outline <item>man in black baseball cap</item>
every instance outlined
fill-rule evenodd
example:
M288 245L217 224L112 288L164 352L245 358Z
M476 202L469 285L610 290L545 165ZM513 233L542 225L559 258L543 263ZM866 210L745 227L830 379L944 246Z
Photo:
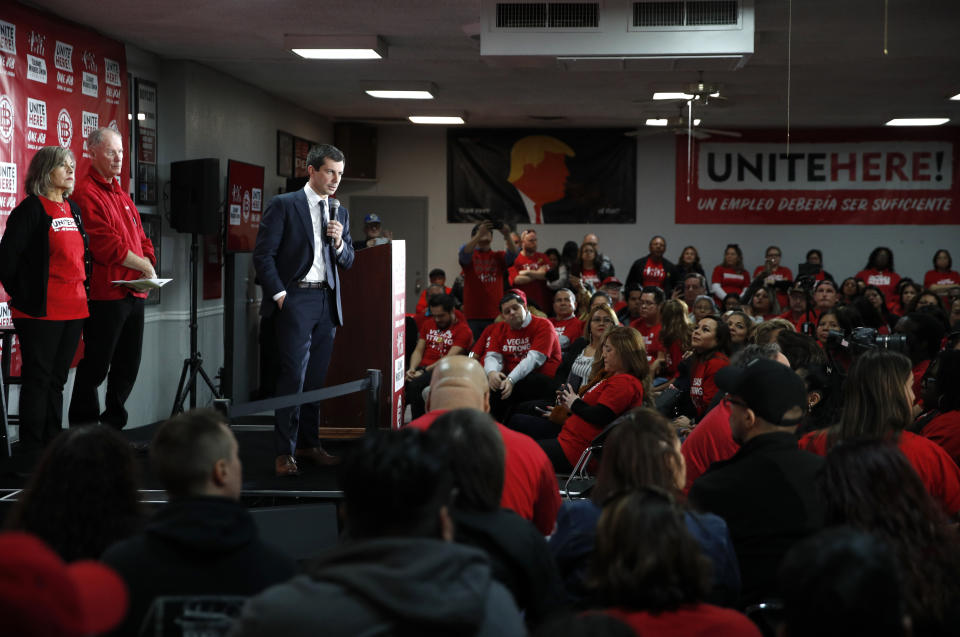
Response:
M740 565L742 584L741 605L748 605L776 596L776 572L781 559L795 542L818 531L823 525L824 507L816 493L815 480L823 465L823 458L799 449L794 431L806 412L807 394L803 380L788 367L772 360L756 359L743 368L727 367L716 374L717 386L728 393L725 399L730 409L730 425L734 439L742 448L729 460L714 463L692 486L689 496L691 502L701 510L722 516L727 523Z

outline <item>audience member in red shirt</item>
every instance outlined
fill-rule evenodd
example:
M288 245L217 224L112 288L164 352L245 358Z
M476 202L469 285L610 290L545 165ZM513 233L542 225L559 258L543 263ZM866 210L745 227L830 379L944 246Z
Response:
M714 379L715 373L729 364L730 340L730 331L726 324L717 316L713 315L700 320L691 337L691 342L693 354L690 358L690 398L696 412L696 420L702 419L718 390Z
M690 338L692 330L687 315L687 306L682 300L672 299L664 302L661 308L661 328L657 336L656 359L651 367L651 376L655 378L659 377L671 380L677 377L679 364L682 359L684 352L690 348Z
M941 296L946 295L949 290L954 287L960 286L960 273L952 270L952 258L949 251L940 248L935 254L933 260L934 269L927 271L924 276L923 287Z
M641 291L639 304L640 316L631 322L630 326L638 331L643 336L648 363L652 363L657 357L659 345L658 336L661 328L660 319L660 307L664 299L664 292L657 286L645 286Z
M775 288L778 303L781 308L786 307L788 303L787 291L792 283L793 277L789 268L781 265L782 252L779 246L769 246L766 251L764 264L755 269L753 275L754 280L762 278L764 287L769 286Z
M571 288L578 294L584 289L592 292L598 290L601 282L608 277L614 276L614 269L610 261L599 261L595 243L583 243L580 248L579 259L571 269L569 277Z
M553 309L555 316L549 319L555 328L562 351L566 351L570 344L582 335L583 329L583 323L576 315L576 301L575 296L571 290L563 288L554 293Z
M505 224L498 230L503 234L506 244L506 252L491 250L493 222L485 221L475 226L471 233L471 239L460 249L458 259L463 269L464 283L463 309L475 338L494 320L499 312L498 302L503 293L505 272L513 263L517 255L517 250L510 233L510 227Z
M439 268L435 268L428 273L430 285L425 288L417 302L416 310L416 314L420 315L425 314L428 308L429 295L428 294L431 286L440 286L443 290L443 294L451 294L451 288L445 285L446 278L445 271Z
M545 313L549 310L550 295L546 283L546 274L550 268L550 258L545 254L537 252L538 240L536 230L528 229L521 232L521 250L508 272L509 285L523 291L526 295L529 303L533 303L538 309Z
M75 178L75 160L71 150L49 145L38 150L29 164L25 184L28 195L9 215L0 245L0 280L9 296L12 319L17 331L22 359L21 388L19 403L20 427L20 449L31 456L40 452L62 429L63 411L63 388L80 339L84 318L88 316L86 284L91 256L78 205L66 198L73 193Z
M796 284L788 291L789 307L786 311L782 313L779 317L789 321L793 323L798 333L804 333L813 334L816 323L816 314L811 308L808 312L808 296L810 293L803 286ZM804 331L804 325L809 323L810 327L808 331Z
M501 299L500 306L504 321L503 327L493 332L489 347L484 358L484 368L487 373L491 392L491 413L500 420L505 420L512 405L525 401L549 398L555 386L553 378L561 362L561 351L555 329L548 319L535 316L528 311L523 293L512 289Z
M869 438L894 441L917 472L930 494L941 503L947 513L952 516L960 512L960 470L947 453L937 444L904 429L913 422L914 380L910 358L890 350L868 350L856 359L850 369L844 389L843 404L839 424L826 430L811 432L800 439L800 447L823 456L838 443L857 438Z
M771 286L759 286L751 292L748 289L745 310L754 322L760 322L778 317L781 311L775 289Z
M558 486L552 465L538 444L530 437L507 428L498 422L497 427L503 439L506 452L504 485L501 501L502 506L531 521L545 535L552 533L561 503ZM407 425L423 430L427 429L439 416L451 409L467 407L489 412L489 388L484 371L477 361L464 357L447 357L435 368L427 405L428 413Z
M701 553L698 543L688 531L683 512L667 494L649 489L621 494L606 505L597 526L596 547L590 573L595 586L598 605L606 608L605 612L625 622L639 635L692 635L732 637L760 637L760 631L748 618L736 611L705 603L711 579L710 561L693 558Z
M723 263L714 268L711 279L711 289L718 302L722 303L726 295L730 294L743 295L750 283L750 273L744 268L742 251L738 244L728 244L725 250Z
M429 385L433 368L444 357L465 354L469 349L473 341L472 333L466 323L458 319L454 313L454 298L448 295L437 295L431 298L431 315L420 325L418 342L411 356L410 365L405 377L405 394L407 403L411 405L412 415L415 419L424 414L423 390Z
M830 279L825 279L816 283L813 291L814 308L818 316L821 313L836 306L839 297L834 281Z
M577 394L565 385L560 388L559 399L570 411L557 438L538 441L547 453L559 473L570 472L590 442L609 424L618 416L630 409L642 405L645 396L650 396L649 368L643 350L643 342L638 332L629 327L611 327L606 331L601 342L601 357L594 364L589 378Z
M890 309L895 315L904 316L915 310L918 299L923 290L918 284L908 279L901 279L899 286L899 292L895 303Z
M756 325L749 315L741 310L736 310L725 312L722 317L730 331L731 339L731 352L737 352L742 350L750 341Z
M934 409L929 413L920 419L926 424L921 424L917 433L943 447L955 462L960 463L960 390L960 350L947 350L940 352L934 366L934 381L926 383L928 391L924 402Z
M669 261L663 258L666 248L666 241L664 237L656 235L649 241L649 254L635 261L632 265L627 277L626 283L628 287L636 286L643 287L658 287L665 292L672 292L678 281L676 266Z
M862 280L867 285L875 286L882 291L887 303L891 309L897 296L896 291L901 277L895 271L893 253L888 247L877 247L870 254L865 268L855 275L858 280Z

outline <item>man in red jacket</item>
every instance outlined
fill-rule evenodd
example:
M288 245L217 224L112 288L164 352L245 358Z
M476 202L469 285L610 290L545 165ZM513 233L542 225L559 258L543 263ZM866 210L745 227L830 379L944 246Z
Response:
M88 235L93 264L88 303L90 315L84 326L84 357L78 364L69 412L70 425L100 422L122 429L128 422L124 405L134 385L140 364L144 319L144 300L147 294L111 282L144 278L156 278L154 247L144 232L139 213L130 197L121 187L117 179L123 168L122 136L110 128L99 128L89 135L86 146L92 157L89 172L77 185L72 199L80 206L82 219ZM105 408L101 414L97 389L106 377L107 381Z

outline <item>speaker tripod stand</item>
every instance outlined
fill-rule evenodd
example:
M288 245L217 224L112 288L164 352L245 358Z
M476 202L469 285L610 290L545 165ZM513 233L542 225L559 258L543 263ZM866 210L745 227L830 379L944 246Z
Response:
M202 357L198 349L198 307L197 292L198 256L199 250L198 233L193 232L191 236L190 263L190 357L184 360L178 387L171 414L173 416L183 411L185 401L189 394L191 410L196 407L197 378L198 374L212 393L215 400L221 398L221 396L203 367Z

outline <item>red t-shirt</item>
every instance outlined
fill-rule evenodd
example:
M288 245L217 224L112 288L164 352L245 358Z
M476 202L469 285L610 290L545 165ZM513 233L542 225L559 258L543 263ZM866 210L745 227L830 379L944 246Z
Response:
M784 319L793 323L798 333L802 333L803 325L808 320L808 312L803 312L799 318L795 319L792 314L792 311L788 309L777 317ZM809 321L813 326L814 332L818 318L816 310L811 310L809 313Z
M445 330L441 330L437 327L436 318L428 317L421 326L419 332L419 338L426 340L426 346L420 364L423 368L431 365L446 355L453 346L461 347L464 351L469 350L473 340L472 333L468 325L463 322L454 322Z
M495 322L485 327L480 336L476 340L471 348L471 354L482 364L485 354L490 348L491 343L493 339L493 334L505 325L503 322Z
M729 422L731 411L725 402L721 402L713 409L707 413L682 443L681 450L686 466L686 484L683 493L688 493L695 480L706 472L713 463L728 459L737 453L740 447L733 439Z
M677 636L690 637L761 637L762 633L753 622L744 615L734 610L704 603L683 606L676 610L657 613L624 609L608 609L603 612L616 618L629 625L638 636L651 635L669 637Z
M654 286L663 289L663 284L667 276L667 272L663 263L662 259L655 261L653 257L648 257L642 272L642 286Z
M504 486L501 499L501 507L509 509L526 519L531 520L542 534L547 535L553 532L557 514L561 504L558 485L552 464L541 447L530 437L497 423L505 448L505 469ZM425 431L445 410L434 410L411 422L408 426Z
M925 437L904 430L899 436L898 447L916 471L930 494L942 504L948 515L952 516L960 512L960 469L943 448ZM823 431L813 431L800 438L799 447L825 457L827 450L827 433Z
M749 286L750 280L749 274L746 270L739 272L731 268L722 265L714 268L711 279L711 283L716 283L720 284L726 294L734 293L740 295L744 289ZM722 302L722 298L718 299Z
M953 410L941 414L926 424L921 431L921 435L941 446L951 457L956 462L960 462L960 410Z
M922 397L923 391L923 385L922 380L928 369L931 362L930 360L922 361L912 368L912 372L914 379L912 388L915 395L914 405L918 405L922 408L924 404Z
M427 290L425 288L420 296L416 306L416 314L421 315L425 314L428 308ZM451 294L451 288L444 286L445 294Z
M724 353L716 352L708 360L696 363L692 368L691 375L690 397L697 411L698 418L702 416L711 403L718 390L714 377L717 371L729 365L729 359Z
M632 321L629 326L639 332L644 340L648 363L652 363L655 358L660 347L659 338L659 334L662 326L659 322L651 326L646 323L644 319L640 318Z
M11 318L39 318L45 320L76 320L89 316L84 281L86 277L84 262L84 243L67 201L60 204L44 197L39 197L45 211L51 218L51 225L48 232L49 252L49 271L47 285L47 298L46 315L42 317L35 317L20 311L11 306Z
M489 351L500 353L503 360L502 372L508 375L526 356L531 349L545 354L548 359L535 371L544 375L551 376L555 374L561 362L562 357L559 342L553 325L547 319L531 315L531 319L528 325L517 330L512 329L505 321L502 328L492 332Z
M684 352L680 338L675 340L668 346L664 345L661 331L657 338L657 351L665 351L665 361L658 374L658 376L674 379L678 374L678 366L682 358Z
M599 290L600 284L600 280L595 269L586 270L586 269L581 272L580 276L582 285L589 285L595 290Z
M562 319L555 317L549 319L554 326L556 332L562 349L564 349L571 343L582 335L583 331L583 323L575 314L566 319Z
M934 285L951 285L956 286L960 285L960 273L953 271L942 272L935 270L930 270L925 273L923 284L923 288L929 288Z
M533 257L528 257L521 251L517 256L513 264L508 270L508 279L511 287L515 287L525 293L529 302L533 302L542 311L547 312L550 308L550 293L544 280L536 280L518 286L514 282L518 275L528 270L536 270L545 265L549 265L549 258L544 253L534 253Z
M499 301L504 296L503 275L506 270L506 253L502 251L483 251L475 250L472 254L471 264L463 265L464 283L464 296L463 311L469 319L494 319L499 313Z
M868 285L873 285L880 289L884 296L888 308L892 309L899 301L898 295L896 293L896 287L901 278L897 273L887 270L882 271L874 269L869 269L858 272L855 276L856 279L864 281Z
M643 385L641 381L628 373L618 373L592 386L581 398L588 406L604 405L616 414L619 415L634 407L642 405L643 396ZM558 436L558 441L571 465L575 465L592 440L603 430L604 426L595 425L572 413L566 420Z

